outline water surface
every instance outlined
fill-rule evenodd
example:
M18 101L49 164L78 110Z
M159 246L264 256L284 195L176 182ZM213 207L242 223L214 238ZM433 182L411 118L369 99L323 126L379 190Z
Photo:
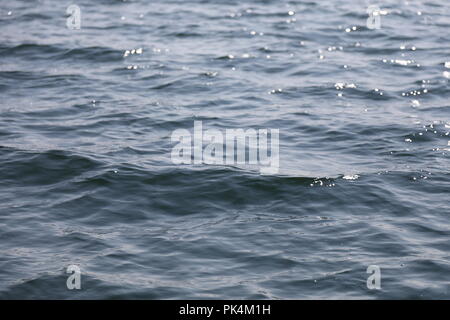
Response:
M444 63L450 61L450 2L445 0L409 1L308 1L130 0L74 1L81 9L81 30L66 28L68 2L51 0L31 1L4 1L0 13L0 299L38 299L135 299L347 299L450 298L449 146L450 110L449 70ZM261 175L259 170L237 165L174 165L171 160L171 133L178 128L192 130L195 120L201 120L206 129L273 128L280 129L280 171L274 175ZM379 30L366 28L367 8L372 3L385 10ZM66 268L73 264L81 266L82 290L68 290ZM369 290L366 285L368 265L381 267L381 290Z

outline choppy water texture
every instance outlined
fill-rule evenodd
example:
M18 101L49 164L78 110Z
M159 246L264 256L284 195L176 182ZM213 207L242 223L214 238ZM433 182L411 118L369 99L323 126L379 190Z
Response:
M450 112L449 92L450 62L450 2L446 0L410 1L220 1L216 0L74 1L81 9L81 30L69 30L66 26L67 1L3 1L0 8L0 113L0 298L41 298L74 299L99 298L237 298L312 298L450 298L449 144ZM171 160L171 133L176 129L192 129L195 120L202 120L205 128L280 128L280 173L262 176L258 170L238 166L216 165L174 165ZM72 292L66 288L66 268L73 263L82 267L82 290ZM381 30L366 28L368 4L376 4L386 11L381 17ZM381 290L369 290L366 285L368 265L381 267Z

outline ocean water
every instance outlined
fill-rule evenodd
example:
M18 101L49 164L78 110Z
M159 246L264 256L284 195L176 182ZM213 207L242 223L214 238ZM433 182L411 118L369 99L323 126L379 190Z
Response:
M423 299L450 299L450 176L449 169L450 135L450 4L449 0L309 1L129 0L3 1L0 10L0 299ZM279 171L263 175L258 168L236 164L175 164L170 155L175 145L170 136L177 129L193 130L194 121L201 121L205 129L279 129ZM66 284L70 264L81 268L81 289L69 290ZM68 28L66 8L72 3L80 7L80 29ZM379 29L368 28L368 5L380 6ZM379 289L368 287L368 266L377 266L381 276Z

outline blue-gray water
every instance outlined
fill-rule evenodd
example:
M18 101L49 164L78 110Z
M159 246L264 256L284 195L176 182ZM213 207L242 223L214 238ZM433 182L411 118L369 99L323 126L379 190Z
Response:
M151 298L164 299L193 298L357 299L364 298L450 298L450 176L449 172L450 90L450 31L450 4L449 0L311 1L128 0L20 1L1 1L0 13L0 298L76 299L97 298ZM280 129L280 168L278 174L262 176L258 170L237 165L177 165L171 162L171 133L178 128L192 130L195 119L209 129L243 128ZM66 25L66 8L73 3L81 7L81 30L69 30ZM81 290L66 289L66 268L73 264L81 266ZM381 16L381 29L366 28L368 4L375 4L387 12ZM370 264L381 268L381 290L369 290L366 284Z

